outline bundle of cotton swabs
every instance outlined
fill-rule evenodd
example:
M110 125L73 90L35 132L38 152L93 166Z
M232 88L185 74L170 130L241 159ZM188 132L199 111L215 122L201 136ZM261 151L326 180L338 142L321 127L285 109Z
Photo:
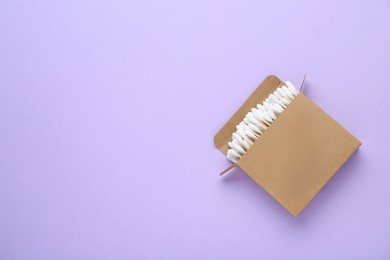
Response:
M256 108L252 108L250 112L246 114L245 118L236 127L237 131L232 134L232 141L228 143L229 149L227 153L227 158L234 163L237 162L263 133L276 119L299 93L290 81L286 81L284 86L277 88L273 93L268 96L262 104L258 104Z

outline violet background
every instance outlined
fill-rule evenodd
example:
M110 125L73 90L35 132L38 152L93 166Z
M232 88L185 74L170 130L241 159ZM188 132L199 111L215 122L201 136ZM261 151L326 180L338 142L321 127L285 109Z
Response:
M390 259L390 187L389 144L390 1L215 1L0 1L0 259L294 259ZM362 141L363 145L296 220L239 169L221 179L217 174L231 163L214 147L213 136L266 76L272 73L299 86L305 72L308 77L304 93Z

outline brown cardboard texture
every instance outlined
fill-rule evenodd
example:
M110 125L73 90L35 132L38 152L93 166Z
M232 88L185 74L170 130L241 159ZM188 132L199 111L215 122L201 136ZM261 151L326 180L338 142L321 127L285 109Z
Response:
M255 143L251 147L236 164L241 169L294 216L298 216L301 212L315 196L333 176L336 172L357 149L362 144L358 140L315 104L300 92L295 98ZM215 145L226 155L228 148L227 143L231 141L232 134L235 130L235 127L253 107L262 102L277 88L284 84L275 76L268 76L217 134L214 139Z

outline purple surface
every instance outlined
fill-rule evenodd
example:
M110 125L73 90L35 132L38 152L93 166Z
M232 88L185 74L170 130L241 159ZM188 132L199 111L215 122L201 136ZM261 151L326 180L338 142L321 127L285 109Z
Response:
M61 1L0 1L0 259L290 259L390 259L390 192L389 141L390 1L336 1L191 1ZM304 73L308 75L306 94L360 140L363 145L296 220L238 169L221 179L217 174L230 163L213 145L213 136L264 78L271 73L299 85Z

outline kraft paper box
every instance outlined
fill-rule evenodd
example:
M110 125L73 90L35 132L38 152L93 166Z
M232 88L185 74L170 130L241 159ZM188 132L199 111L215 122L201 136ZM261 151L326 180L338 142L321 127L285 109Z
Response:
M300 92L272 124L249 149L236 164L240 168L252 179L292 214L296 218L306 206L333 176L336 172L357 149L362 144L358 140L315 104ZM262 102L279 87L285 85L276 76L268 76L215 136L214 140L215 146L226 155L229 148L228 144L232 139L232 134L236 129L236 125L240 123L248 112Z

